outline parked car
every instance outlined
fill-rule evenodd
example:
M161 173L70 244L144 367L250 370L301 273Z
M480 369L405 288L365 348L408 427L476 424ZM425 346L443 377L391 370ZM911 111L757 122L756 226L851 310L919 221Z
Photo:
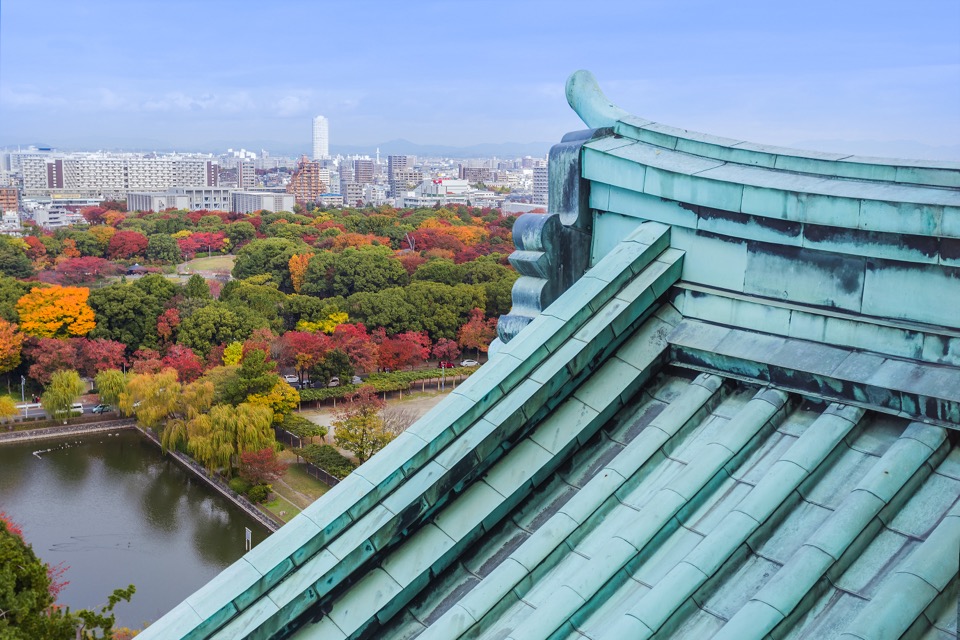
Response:
M294 374L284 374L283 377L284 381L292 385L299 383L300 381L298 376Z
M479 362L475 360L469 359L461 361L460 366L465 367L474 367L479 366Z
M439 364L439 368L443 369L450 368L454 368L457 366L455 363L447 361L440 361Z
M329 380L327 387L336 387L340 385L340 381L339 377L334 377Z
M97 405L92 408L92 413L97 414L101 414L110 412L114 411L112 405L102 403Z
M361 380L360 376L354 375L351 380L351 384L357 385L362 383L362 378Z

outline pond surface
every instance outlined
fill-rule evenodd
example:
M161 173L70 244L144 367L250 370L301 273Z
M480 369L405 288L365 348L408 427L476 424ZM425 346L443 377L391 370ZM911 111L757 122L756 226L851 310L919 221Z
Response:
M140 627L157 619L244 554L245 527L251 528L254 546L270 534L266 528L162 453L158 447L132 430L0 446L0 509L23 527L25 539L44 562L69 566L64 578L70 581L58 601L74 609L104 605L112 589L134 584L137 591L130 603L120 603L116 609L118 626Z

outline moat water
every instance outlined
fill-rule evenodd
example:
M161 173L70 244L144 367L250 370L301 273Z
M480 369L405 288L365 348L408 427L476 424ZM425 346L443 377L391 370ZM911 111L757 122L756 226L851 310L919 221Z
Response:
M53 566L61 563L69 567L64 577L69 582L57 601L74 609L102 606L113 589L133 583L137 590L131 602L117 605L117 625L139 628L161 616L245 553L245 528L251 529L254 546L270 534L262 525L177 464L137 432L128 430L0 446L0 508L23 527L25 538L40 558Z

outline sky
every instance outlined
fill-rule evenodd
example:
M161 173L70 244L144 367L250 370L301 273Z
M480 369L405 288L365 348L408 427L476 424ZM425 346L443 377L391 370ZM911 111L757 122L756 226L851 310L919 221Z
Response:
M40 143L62 149L152 149L221 152L228 148L272 149L274 153L310 152L312 116L329 117L331 145L374 145L396 139L438 145L557 142L565 132L585 128L563 98L566 78L576 69L592 70L609 99L630 113L672 126L755 142L860 153L960 158L960 3L956 0L826 1L462 0L456 2L287 0L279 2L240 0L1 0L0 5L0 146Z

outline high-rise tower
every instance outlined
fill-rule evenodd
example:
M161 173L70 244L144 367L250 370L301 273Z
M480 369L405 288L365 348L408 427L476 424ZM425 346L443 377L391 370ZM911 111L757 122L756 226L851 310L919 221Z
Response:
M312 158L315 160L321 160L329 158L329 127L327 118L323 116L316 116L313 120L313 153Z

